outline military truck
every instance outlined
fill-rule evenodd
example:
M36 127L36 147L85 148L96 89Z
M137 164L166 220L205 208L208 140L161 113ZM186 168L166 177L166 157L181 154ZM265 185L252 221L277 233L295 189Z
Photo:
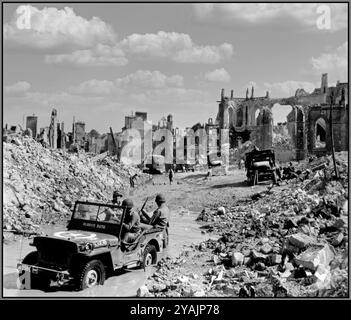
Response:
M247 171L247 181L249 185L253 186L257 184L262 181L272 180L275 185L277 182L276 168L275 159L275 155L274 151L270 149L262 150L255 149L250 152L246 154L245 162L245 166Z
M37 249L29 253L17 266L19 273L19 285L24 289L48 289L53 282L60 286L70 284L79 290L103 284L106 278L118 269L139 266L144 268L157 262L158 255L168 244L168 231L157 228L142 231L133 243L126 243L122 241L122 226L125 216L125 208L118 205L76 201L73 213L66 229L56 232L51 235L34 237L32 245Z

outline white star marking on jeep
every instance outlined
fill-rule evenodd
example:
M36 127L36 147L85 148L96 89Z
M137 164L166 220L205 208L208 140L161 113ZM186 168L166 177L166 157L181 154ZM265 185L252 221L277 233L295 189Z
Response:
M96 234L93 233L89 234L84 234L72 232L66 231L62 231L60 232L56 232L54 235L54 236L62 238L66 238L83 239L88 239L90 240L97 239Z

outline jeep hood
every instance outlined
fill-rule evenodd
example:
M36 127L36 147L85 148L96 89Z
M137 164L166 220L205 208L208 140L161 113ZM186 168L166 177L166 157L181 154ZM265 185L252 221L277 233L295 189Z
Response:
M78 244L85 243L90 243L104 245L102 246L109 245L114 245L118 244L118 240L117 236L115 236L108 234L93 231L71 230L61 230L63 231L58 231L45 237L35 237L40 238L40 242L45 241L45 239L60 240Z

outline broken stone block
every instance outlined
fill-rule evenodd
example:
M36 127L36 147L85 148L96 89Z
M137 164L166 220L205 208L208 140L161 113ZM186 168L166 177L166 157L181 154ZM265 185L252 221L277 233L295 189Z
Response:
M270 257L270 261L272 265L280 264L282 261L282 256L278 254L272 254Z
M324 265L319 265L317 269L314 274L314 276L317 282L318 281L325 282L330 275L330 268L328 265L327 267Z
M182 296L185 297L192 297L194 292L190 289L192 288L183 288L182 292Z
M251 257L244 257L244 259L243 264L247 266L251 264L252 260Z
M236 266L241 265L244 263L244 255L242 253L238 252L233 252L232 257L232 266Z
M226 211L224 207L219 207L217 210L217 214L219 215L223 215L227 212Z
M347 219L346 217L342 217L338 219L337 219L333 225L333 227L337 229L341 229L347 226Z
M145 297L150 295L149 291L147 287L147 286L144 285L140 287L137 291L137 296L140 297Z
M259 252L255 250L252 250L251 253L252 258L255 260L264 260L268 257L266 255Z
M319 265L321 265L328 266L333 259L335 255L334 252L331 247L327 244L325 245L318 245L312 246L298 256L294 260L297 265L301 265L305 268L309 269L313 271L317 269Z
M287 218L289 219L285 220L284 225L284 229L298 228L296 227L298 227L297 220L293 218Z
M290 271L294 270L294 267L292 263L288 262L284 265L285 270L289 270Z
M256 297L260 297L264 298L269 297L274 297L273 287L271 284L265 283L259 283L255 288L256 293Z
M288 240L290 244L301 249L304 249L310 245L315 243L316 242L314 238L309 236L302 233L298 233L296 234L295 234L288 236Z
M189 282L189 278L186 276L179 276L177 279L178 282L184 284Z
M162 292L167 290L167 288L166 284L158 283L159 284L155 284L153 285L151 290L149 291L154 292Z
M339 234L335 236L332 240L332 245L334 246L338 246L343 242L344 238L344 237L343 233L339 233Z
M260 241L260 243L263 245L267 243L269 243L269 238L264 237L264 239L263 237Z
M265 254L268 254L272 252L272 247L267 243L266 243L261 247L260 251Z
M255 269L255 270L260 271L262 271L266 269L266 267L264 263L262 262L258 262L257 264L256 262Z
M253 286L249 285L246 285L241 288L240 287L239 293L239 297L247 298L248 297L255 297L255 288Z
M250 256L251 252L251 250L249 249L243 249L242 252L242 254L246 257Z
M198 290L194 292L193 296L196 297L202 297L206 296L206 294L204 290L202 289L200 290Z
M222 289L224 294L226 294L232 296L236 296L238 293L239 289L234 287L230 285L225 285Z
M221 264L219 263L221 262L220 258L216 255L213 256L213 261L215 265Z

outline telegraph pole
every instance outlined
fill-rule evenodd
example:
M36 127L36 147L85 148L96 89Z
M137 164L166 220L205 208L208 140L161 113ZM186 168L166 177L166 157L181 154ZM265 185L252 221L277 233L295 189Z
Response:
M333 132L333 119L332 114L333 110L334 98L334 93L332 90L330 98L330 119L329 117L330 125L330 131L331 145L333 162L335 174L335 178L338 179L339 177L338 168L337 170L335 155L334 143Z

